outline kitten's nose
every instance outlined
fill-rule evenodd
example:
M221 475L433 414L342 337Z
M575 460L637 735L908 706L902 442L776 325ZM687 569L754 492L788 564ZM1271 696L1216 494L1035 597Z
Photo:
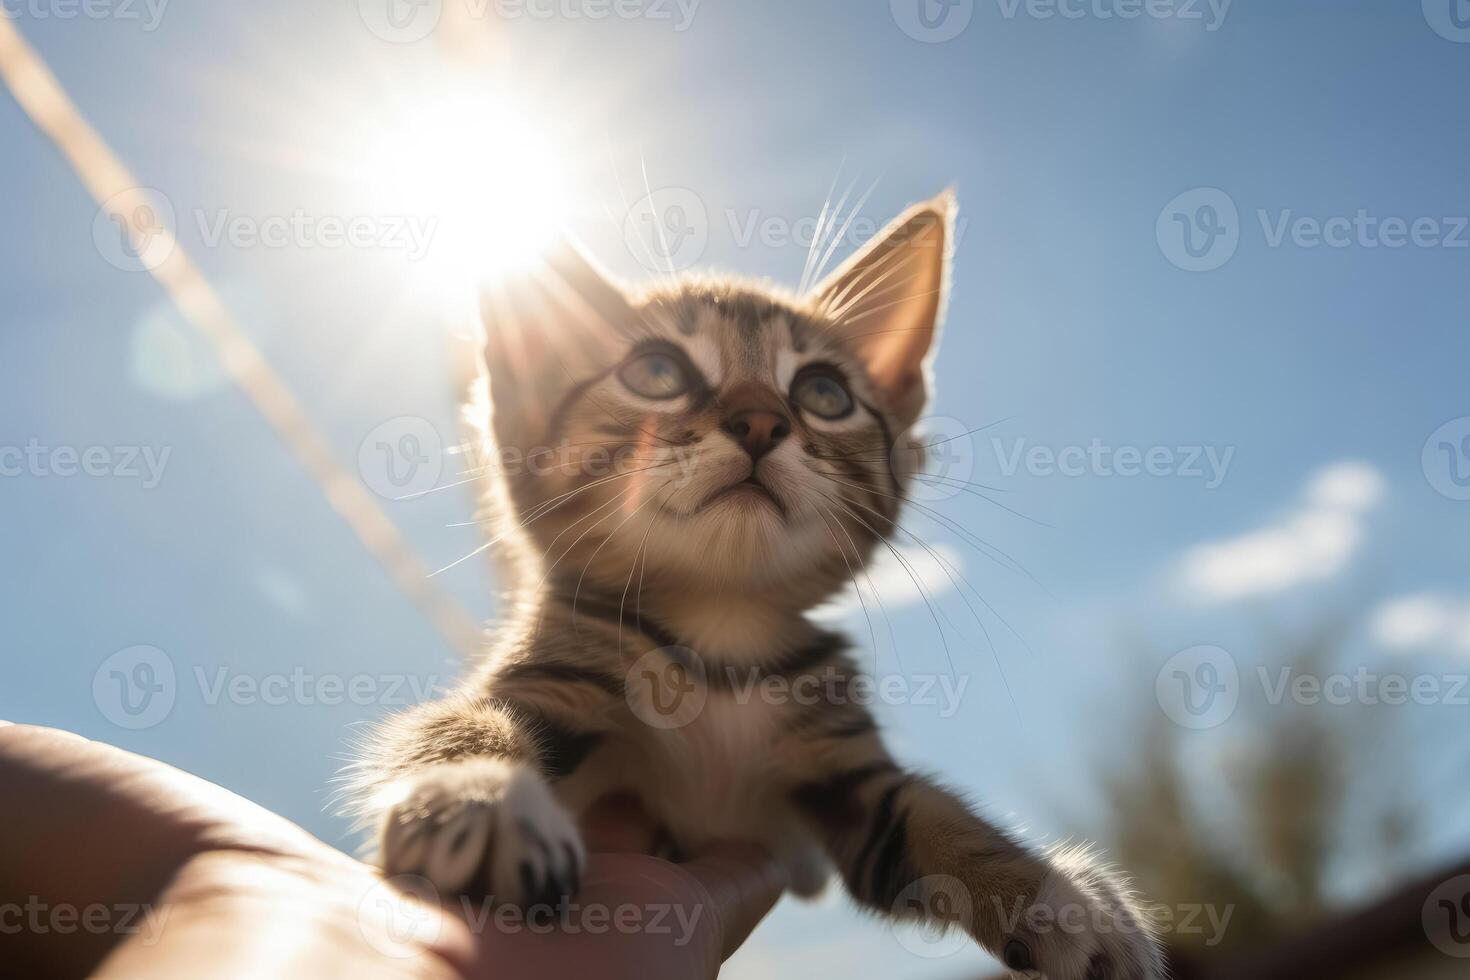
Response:
M723 423L724 430L736 439L754 460L758 460L772 449L783 439L791 433L790 419L785 415L773 411L759 410L749 410L733 413Z

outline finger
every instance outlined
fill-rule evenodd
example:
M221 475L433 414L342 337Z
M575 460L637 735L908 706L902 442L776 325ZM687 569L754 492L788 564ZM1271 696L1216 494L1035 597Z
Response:
M587 850L591 853L651 853L657 844L657 825L646 813L636 799L626 795L604 797L587 810L579 821Z
M722 962L734 953L779 899L789 883L785 869L762 848L754 844L729 843L718 845L682 867L709 896L709 907L718 918L717 928Z

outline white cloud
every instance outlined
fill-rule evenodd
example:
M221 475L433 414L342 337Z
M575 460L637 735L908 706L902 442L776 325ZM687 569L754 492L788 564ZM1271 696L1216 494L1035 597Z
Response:
M891 552L881 547L866 571L858 570L856 578L861 587L862 601L852 585L839 597L820 611L824 618L837 619L860 612L864 601L872 615L878 616L880 609L889 612L924 603L926 596L931 603L940 595L955 590L957 582L963 581L964 569L961 553L949 545L937 544L927 550L917 545L894 547L902 561Z
M1346 568L1362 544L1364 519L1383 500L1384 479L1377 469L1365 463L1348 461L1335 464L1316 473L1304 489L1300 503L1277 522L1237 537L1198 545L1186 552L1180 565L1181 586L1188 596L1202 602L1223 602L1285 591L1298 586L1330 579Z
M1392 650L1403 652L1422 650L1448 650L1470 657L1470 598L1458 598L1437 594L1424 593L1400 597L1383 603L1374 612L1371 622L1372 635L1377 642Z

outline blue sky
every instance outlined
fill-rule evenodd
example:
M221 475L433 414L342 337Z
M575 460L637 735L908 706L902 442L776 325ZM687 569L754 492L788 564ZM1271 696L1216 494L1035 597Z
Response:
M1470 230L1469 44L1445 4L1296 0L1161 5L1127 19L1128 0L1046 3L963 0L927 35L914 4L832 0L643 4L644 16L591 19L597 0L493 7L476 25L499 38L496 97L547 134L567 185L557 207L608 266L627 277L651 276L621 219L649 187L665 226L695 231L690 263L796 283L828 188L875 188L858 217L880 225L908 203L955 185L964 217L933 411L956 439L957 465L1025 519L966 492L931 502L953 525L915 516L912 529L963 569L993 648L948 577L908 541L939 615L893 566L878 575L898 647L879 621L880 668L904 677L949 672L969 681L955 713L915 702L882 708L899 751L1040 836L1101 833L1089 790L1097 769L1126 758L1130 720L1155 704L1154 677L1171 655L1206 644L1227 650L1247 685L1269 628L1342 614L1356 623L1344 666L1449 679L1470 669L1470 502L1457 478L1470 474ZM456 656L366 554L144 273L118 267L95 204L9 99L0 102L6 173L0 220L0 447L38 447L40 466L0 477L6 634L0 716L74 729L202 773L347 846L327 787L356 726L456 674ZM372 0L319 5L263 0L244 6L181 1L68 18L54 2L3 3L131 171L170 203L178 236L352 471L379 489L382 473L358 464L365 439L416 418L452 443L462 351L424 288L423 266L386 238L366 247L332 247L311 231L278 248L212 236L215 219L383 216L362 179L361 140L439 98L436 48L375 35ZM799 976L836 960L914 977L962 977L979 956L928 956L833 898L814 908L785 903L732 964L730 976ZM1431 812L1420 859L1430 863L1470 847L1443 735L1470 707L1407 706L1412 793ZM451 455L429 495L382 503L432 569L460 559L479 544ZM149 727L124 728L93 685L108 657L140 645L161 650L176 673L169 711ZM472 559L435 579L479 617L495 611L489 568ZM367 696L335 704L322 688L265 703L270 678L367 678ZM57 447L105 449L105 476L72 475ZM1031 574L1021 575L975 551L954 526L1003 550ZM1245 737L1237 717L1198 737ZM1120 473L1134 449L1154 472Z

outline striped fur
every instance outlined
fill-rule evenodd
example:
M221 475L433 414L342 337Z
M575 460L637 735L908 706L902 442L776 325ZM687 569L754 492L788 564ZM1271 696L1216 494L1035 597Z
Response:
M1144 918L1124 886L1076 852L1048 856L1026 847L945 789L895 762L856 690L864 679L843 638L811 624L806 613L850 583L892 533L920 445L910 431L927 397L929 364L948 286L954 202L947 195L913 209L806 298L722 279L692 279L636 293L617 287L572 249L553 254L541 278L507 285L486 299L488 396L477 403L488 465L486 521L498 541L512 592L508 615L456 696L390 718L368 745L356 770L364 820L373 827L386 870L426 875L444 891L487 894L526 905L574 888L584 858L575 817L606 794L632 794L663 827L669 854L689 854L720 838L756 839L790 867L797 892L814 894L834 868L855 900L885 916L929 918L965 929L1021 975L1066 980L1152 980L1163 975ZM799 387L813 371L841 386L852 411L821 416ZM628 380L632 364L678 393L656 398ZM1070 911L1066 927L1046 928L1044 914Z

